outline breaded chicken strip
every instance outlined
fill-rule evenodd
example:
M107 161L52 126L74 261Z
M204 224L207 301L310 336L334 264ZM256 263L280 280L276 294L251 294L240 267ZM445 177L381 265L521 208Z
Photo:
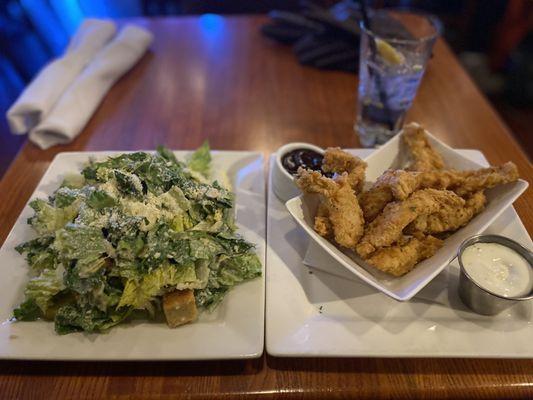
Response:
M395 199L400 200L404 200L412 193L417 190L429 188L443 190L448 188L454 184L458 184L463 181L463 174L457 171L451 170L446 170L419 172L410 171L398 170L394 177L388 180L392 192Z
M357 253L364 258L367 257L381 247L389 246L400 239L403 229L410 223L420 216L432 214L438 211L441 207L449 205L454 206L460 206L464 205L465 201L454 193L446 190L426 189L414 192L407 200L389 203L378 217L368 225L361 240L356 247Z
M378 250L369 258L365 261L371 265L382 271L397 277L401 276L412 270L417 263L434 255L437 250L442 247L443 241L432 236L423 236L418 238L414 237L409 238L406 243L402 243L389 247L385 247Z
M408 233L413 233L417 232L425 234L433 234L456 230L465 225L476 215L483 210L487 199L481 190L471 195L465 199L466 201L464 206L443 205L440 210L433 214L420 216L407 226L405 232Z
M423 127L416 123L411 123L404 126L403 131L402 139L408 149L410 160L408 170L419 171L427 171L443 169L445 166L442 156L432 148L429 142L425 131Z
M360 194L359 201L364 217L365 222L368 223L374 220L388 203L394 200L390 186L380 182L378 179L370 189Z
M457 181L456 173L448 170L425 172L421 172L401 170L395 170L389 169L382 174L368 191L362 193L359 198L360 204L363 211L366 223L372 222L388 203L394 200L404 200L410 195L417 190L426 188L445 189L452 183Z
M421 172L400 170L388 170L383 173L369 190L360 195L359 200L367 223L371 221L380 213L387 203L393 200L404 200L412 193L417 190L429 188L438 189L448 189L462 196L470 194L502 184L512 182L518 179L518 172L515 164L509 162L501 166L485 168L477 170L464 171L450 170L428 171Z
M337 176L335 180L326 177L317 171L311 171L300 168L297 174L296 183L304 193L316 193L321 195L323 207L320 212L319 218L324 218L324 214L328 216L334 239L340 245L349 248L354 248L363 234L364 226L363 215L356 196L349 183L347 173ZM323 233L328 234L328 226L325 222L323 231L322 226L323 220L319 220L320 229L319 234ZM315 228L318 226L315 220Z
M367 165L363 160L344 151L337 147L338 148L328 148L326 149L322 163L322 170L327 173L332 173L341 174L346 172L349 183L355 192L358 193L362 190L365 178L365 172Z
M416 188L418 184L418 174L420 173L401 170L395 170L389 169L384 172L368 190L364 192L359 196L359 200L366 223L373 221L388 203L390 203L394 198L403 200L409 196Z
M331 225L331 222L329 218L329 212L327 207L325 203L320 203L318 207L316 217L315 215L314 230L322 236L327 238L331 237L333 233L333 229Z
M464 178L462 182L450 185L449 189L461 196L467 194L494 187L498 185L513 182L519 179L518 169L515 164L511 162L508 162L500 166L485 168L473 171L462 171Z

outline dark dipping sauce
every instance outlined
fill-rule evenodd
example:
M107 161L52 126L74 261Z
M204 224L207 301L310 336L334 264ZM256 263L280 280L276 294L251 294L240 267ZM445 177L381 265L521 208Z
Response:
M321 171L322 163L323 159L323 155L313 150L309 149L297 149L285 154L282 158L282 164L285 169L292 175L296 175L298 168L301 167L305 169L308 169L317 171Z

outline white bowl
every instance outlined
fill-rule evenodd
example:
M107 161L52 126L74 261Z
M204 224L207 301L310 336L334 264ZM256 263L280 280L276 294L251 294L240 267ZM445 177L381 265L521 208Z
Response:
M289 143L282 146L276 151L275 163L273 167L272 186L274 192L279 199L284 202L290 199L301 195L301 190L294 184L294 177L282 166L282 157L286 154L297 149L306 149L313 150L323 155L324 150L317 146L308 143L298 142L293 143Z
M527 189L528 183L521 179L515 182L499 186L486 190L487 204L486 208L466 225L446 239L443 246L434 256L421 262L413 270L401 277L396 278L382 272L367 264L352 251L348 250L342 250L314 231L313 226L318 203L315 195L302 195L286 202L286 207L296 221L320 247L351 272L370 285L397 300L404 301L411 299L449 264L456 256L457 250L463 241L469 237L481 233L508 207ZM365 159L368 165L366 176L367 180L374 181L387 169L400 167L403 161L400 150L401 145L400 134L392 139ZM445 164L459 170L478 169L484 167L466 158L431 135L428 135L431 144L444 157Z

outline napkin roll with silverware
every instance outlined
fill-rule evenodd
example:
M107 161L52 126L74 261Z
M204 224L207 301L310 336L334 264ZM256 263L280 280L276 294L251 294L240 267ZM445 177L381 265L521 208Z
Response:
M63 56L47 65L27 87L8 111L7 118L13 134L22 134L29 132L29 139L43 149L59 144L68 143L76 137L86 124L110 88L121 76L135 65L147 50L153 39L153 35L145 29L131 25L124 27L119 34L114 37L116 30L114 23L100 20L86 20L77 31Z

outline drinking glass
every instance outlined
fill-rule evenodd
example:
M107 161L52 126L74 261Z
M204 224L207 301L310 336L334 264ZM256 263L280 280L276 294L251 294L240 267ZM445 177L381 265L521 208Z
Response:
M360 60L357 111L357 119L354 128L359 136L361 144L365 147L372 147L386 142L400 130L403 124L406 112L410 108L424 73L427 62L431 55L433 46L441 30L441 25L437 18L429 15L392 10L377 10L368 17L368 26L361 22Z

